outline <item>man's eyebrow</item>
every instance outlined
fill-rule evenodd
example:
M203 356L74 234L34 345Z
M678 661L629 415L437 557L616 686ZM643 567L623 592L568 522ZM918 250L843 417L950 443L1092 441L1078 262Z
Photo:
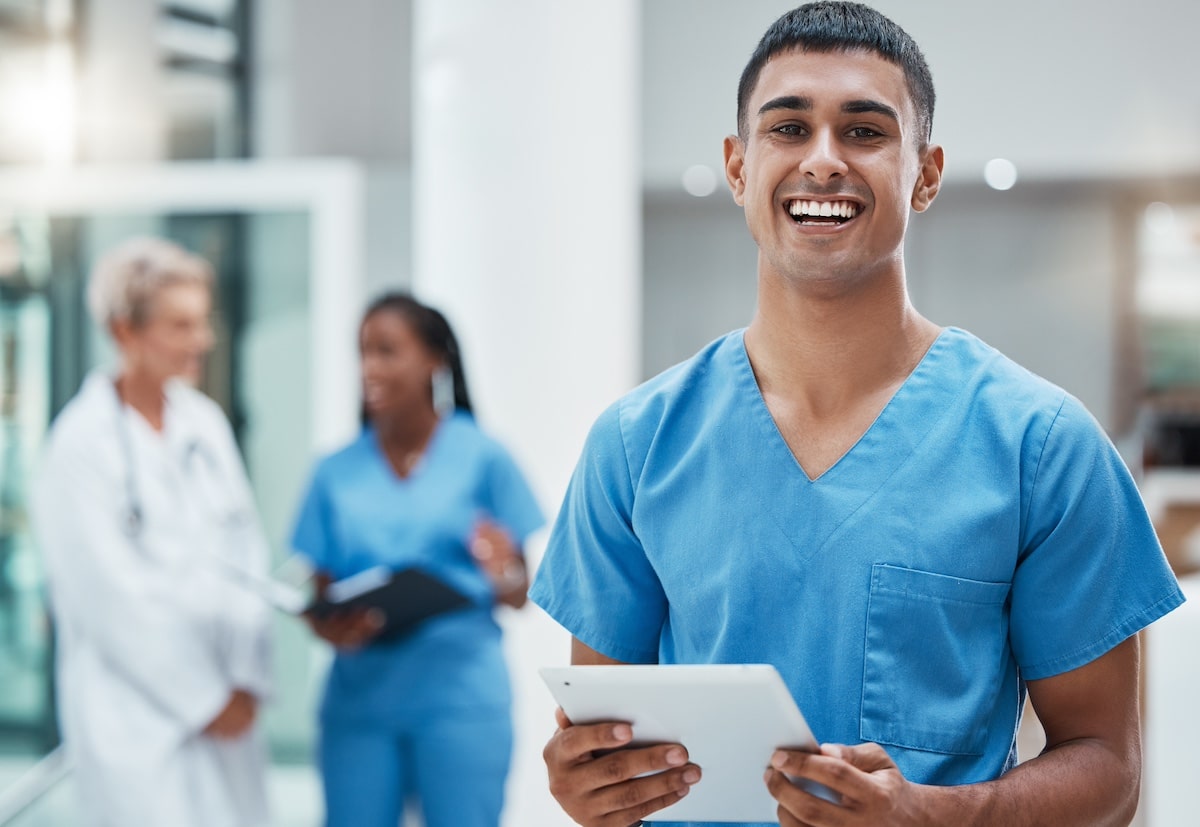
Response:
M851 114L865 114L872 113L879 114L899 123L900 118L896 110L889 106L878 101L867 99L847 101L841 108L844 113Z
M848 114L862 114L875 113L900 123L900 117L895 109L881 102L870 99L849 100L841 106L841 112ZM810 97L789 95L775 98L768 101L761 106L757 114L761 116L769 112L782 110L797 111L810 111L815 107Z
M808 111L813 109L813 103L811 98L800 96L782 96L770 100L763 104L758 111L759 116L771 111L782 110Z

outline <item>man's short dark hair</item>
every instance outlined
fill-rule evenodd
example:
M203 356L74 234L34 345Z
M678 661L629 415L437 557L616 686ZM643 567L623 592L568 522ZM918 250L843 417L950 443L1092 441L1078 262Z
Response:
M931 73L923 54L911 36L889 18L862 3L820 0L796 8L777 19L762 37L743 71L738 88L738 134L743 140L747 139L749 126L747 108L763 67L773 56L790 51L821 52L865 50L875 53L902 68L916 112L918 132L923 145L931 135L935 96Z

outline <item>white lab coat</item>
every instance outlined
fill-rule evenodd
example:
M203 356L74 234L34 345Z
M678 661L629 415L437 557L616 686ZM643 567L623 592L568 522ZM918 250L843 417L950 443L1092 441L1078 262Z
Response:
M258 732L233 740L218 740L201 734L239 687L264 699L270 687L269 608L225 572L215 554L261 575L269 558L245 472L227 421L215 402L179 382L168 386L163 432L155 432L137 412L120 404L110 375L94 372L53 424L31 500L35 535L45 559L56 626L59 715L65 745L74 759L84 818L96 827L260 827L267 822L264 785L265 751ZM142 511L141 532L131 532L127 524L134 499Z

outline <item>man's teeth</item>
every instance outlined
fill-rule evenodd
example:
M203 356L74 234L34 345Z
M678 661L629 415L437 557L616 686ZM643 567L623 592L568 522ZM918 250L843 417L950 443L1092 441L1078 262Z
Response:
M797 200L790 203L788 208L791 216L830 217L853 218L858 214L859 208L857 204L847 201L817 201Z

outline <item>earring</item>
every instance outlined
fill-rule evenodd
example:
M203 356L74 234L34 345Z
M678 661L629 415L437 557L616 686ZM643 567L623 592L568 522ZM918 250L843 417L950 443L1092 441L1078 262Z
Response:
M432 394L432 401L434 409L439 418L445 418L451 415L456 407L455 401L454 380L452 373L448 367L443 365L434 369L431 376Z

